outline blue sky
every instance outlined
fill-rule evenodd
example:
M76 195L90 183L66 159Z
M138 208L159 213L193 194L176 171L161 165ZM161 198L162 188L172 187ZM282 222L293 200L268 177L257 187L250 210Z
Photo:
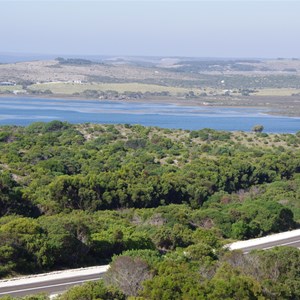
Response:
M300 57L300 1L173 1L78 1L24 1L6 1L0 0L0 52L52 54L91 55L127 55L172 56L222 57Z

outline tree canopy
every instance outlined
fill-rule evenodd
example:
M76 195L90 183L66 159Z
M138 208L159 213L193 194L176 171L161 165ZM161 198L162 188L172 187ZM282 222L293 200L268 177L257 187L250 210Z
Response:
M17 274L23 274L112 262L110 274L105 282L84 285L62 295L60 299L79 299L84 294L91 299L300 299L298 260L299 250L286 248L254 253L244 256L236 252L229 253L221 247L231 239L247 239L296 228L300 219L299 190L300 182L300 135L279 134L232 133L206 129L195 131L171 130L133 125L105 125L87 124L73 125L58 121L47 123L35 123L27 127L6 126L0 127L0 274L2 278ZM134 275L129 283L120 282L118 275L129 273Z

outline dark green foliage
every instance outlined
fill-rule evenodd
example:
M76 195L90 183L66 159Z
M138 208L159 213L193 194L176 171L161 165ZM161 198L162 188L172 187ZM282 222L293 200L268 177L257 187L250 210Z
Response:
M298 249L286 247L282 248L276 248L264 253L261 252L257 254L260 259L262 272L261 276L263 283L267 290L269 297L276 295L277 298L294 299L300 299L300 265L299 267L300 252Z
M69 124L58 121L47 123L36 123L24 128L5 128L12 142L3 144L2 163L9 164L10 172L23 178L22 186L23 198L40 207L42 212L67 211L74 209L94 210L129 207L153 207L173 203L188 203L194 208L198 208L216 191L224 190L230 193L259 184L283 178L289 178L300 169L300 160L295 153L277 155L274 151L244 148L242 153L237 145L227 143L233 134L205 129L198 131L193 131L189 134L198 140L207 141L199 148L186 146L183 142L172 139L169 132L160 132L156 129L153 134L149 128L136 125L129 128L125 126L120 130L130 131L132 136L125 141L119 130L110 125L105 127L87 127L80 130ZM214 158L203 159L201 156L205 148ZM86 132L94 138L85 141ZM166 164L159 161L164 159Z
M222 299L247 299L251 300L260 299L265 299L263 292L262 286L254 279L249 276L242 275L238 270L232 268L226 264L225 264L219 268L214 276L211 281L207 283L206 290L206 295L207 299L215 299L213 300Z
M31 202L24 199L22 199L22 195L19 187L16 181L13 180L11 175L7 172L0 172L0 217L5 215L18 214L28 216L36 216L37 210Z
M221 131L217 131L210 129L205 128L205 129L200 130L196 131L195 130L190 132L190 137L193 138L199 138L203 141L207 141L207 140L211 141L220 140L218 141L223 141L230 140L231 134L230 132Z
M283 247L278 247L265 251L255 251L247 255L241 253L236 251L226 254L222 259L243 274L256 279L264 288L263 294L268 299L300 299L300 288L299 284L300 274L300 269L299 262L300 252L297 248Z
M56 60L60 63L58 64L67 65L72 65L79 66L83 65L84 66L88 65L97 64L96 62L93 62L89 60L80 58L67 58L67 59L60 57L56 58Z
M7 142L8 139L10 134L8 133L10 132L5 131L1 131L0 134L0 142Z
M170 261L166 261L160 265L157 276L150 280L144 283L144 289L140 294L144 297L141 299L160 299L165 300L174 299L199 299L203 298L204 294L200 285L200 275L195 269L193 270L189 264L185 263L178 263Z
M159 251L155 250L146 249L143 249L139 250L129 250L122 252L121 256L138 257L145 261L150 266L153 268L160 262L162 261L163 257L160 253ZM114 261L119 256L115 256L111 259Z
M61 300L97 300L101 299L106 300L125 300L126 298L124 294L120 291L117 289L113 287L106 287L103 282L104 281L98 281L96 282L89 282L84 284L80 286L74 287L67 292L61 295L56 299Z
M256 133L260 133L264 130L264 126L262 125L256 125L252 127L252 131Z
M296 262L300 251L288 249L254 253L246 258L237 255L229 257L223 247L225 238L246 239L295 228L300 219L299 190L300 153L295 146L300 144L300 135L273 135L252 134L220 132L209 129L188 132L148 128L138 125L95 125L89 124L73 125L58 121L47 123L35 123L25 128L5 126L0 131L0 276L106 263L114 256L112 267L118 261L124 262L114 268L113 285L118 273L128 274L128 269L140 270L144 277L138 275L132 279L131 289L121 286L122 292L98 282L75 288L60 299L126 299L125 295L133 295L139 299L258 299L300 299L299 272ZM256 138L264 146L253 146ZM270 147L276 141L278 146Z

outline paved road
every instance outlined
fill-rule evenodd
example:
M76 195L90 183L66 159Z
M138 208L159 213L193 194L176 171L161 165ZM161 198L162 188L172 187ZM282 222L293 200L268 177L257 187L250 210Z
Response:
M265 250L270 249L277 246L288 246L300 248L300 230L299 229L280 233L271 235L265 237L254 239L243 241L239 241L226 246L227 247L232 250L239 249L243 251L244 253L248 253L252 250L259 249Z
M31 278L20 279L9 281L0 281L0 297L7 295L22 297L22 296L39 293L58 294L68 289L72 286L81 284L87 281L92 281L100 279L108 269L108 266L100 266L96 267L83 269L71 270L64 272L51 273L38 275ZM266 250L278 246L291 246L300 248L300 229L292 231L286 232L268 236L262 238L245 241L240 241L226 246L230 249L241 249L245 254L255 249L261 249Z
M268 242L262 244L250 246L243 248L240 249L245 253L249 253L252 250L256 249L260 249L265 250L270 249L277 246L290 246L300 248L300 236L296 236L298 237L294 237L283 239L278 241Z
M41 293L54 294L58 294L67 290L72 286L79 285L85 282L90 281L95 281L100 279L104 275L105 271L100 272L102 273L85 274L79 275L74 274L70 274L70 277L59 278L59 275L56 276L57 278L46 280L37 276L36 282L26 282L26 280L21 282L17 280L14 284L10 283L2 283L0 287L0 297L8 295L16 297L21 297L27 295Z

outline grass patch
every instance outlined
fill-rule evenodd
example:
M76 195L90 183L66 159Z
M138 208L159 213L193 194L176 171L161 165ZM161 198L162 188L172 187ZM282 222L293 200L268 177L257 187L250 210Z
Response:
M12 92L16 90L21 91L19 90L23 90L22 86L20 85L17 85L13 86L0 86L0 92Z
M291 96L292 94L296 94L300 93L300 91L299 89L287 88L275 88L271 89L265 88L267 89L262 89L257 91L255 94L255 95L262 96Z

